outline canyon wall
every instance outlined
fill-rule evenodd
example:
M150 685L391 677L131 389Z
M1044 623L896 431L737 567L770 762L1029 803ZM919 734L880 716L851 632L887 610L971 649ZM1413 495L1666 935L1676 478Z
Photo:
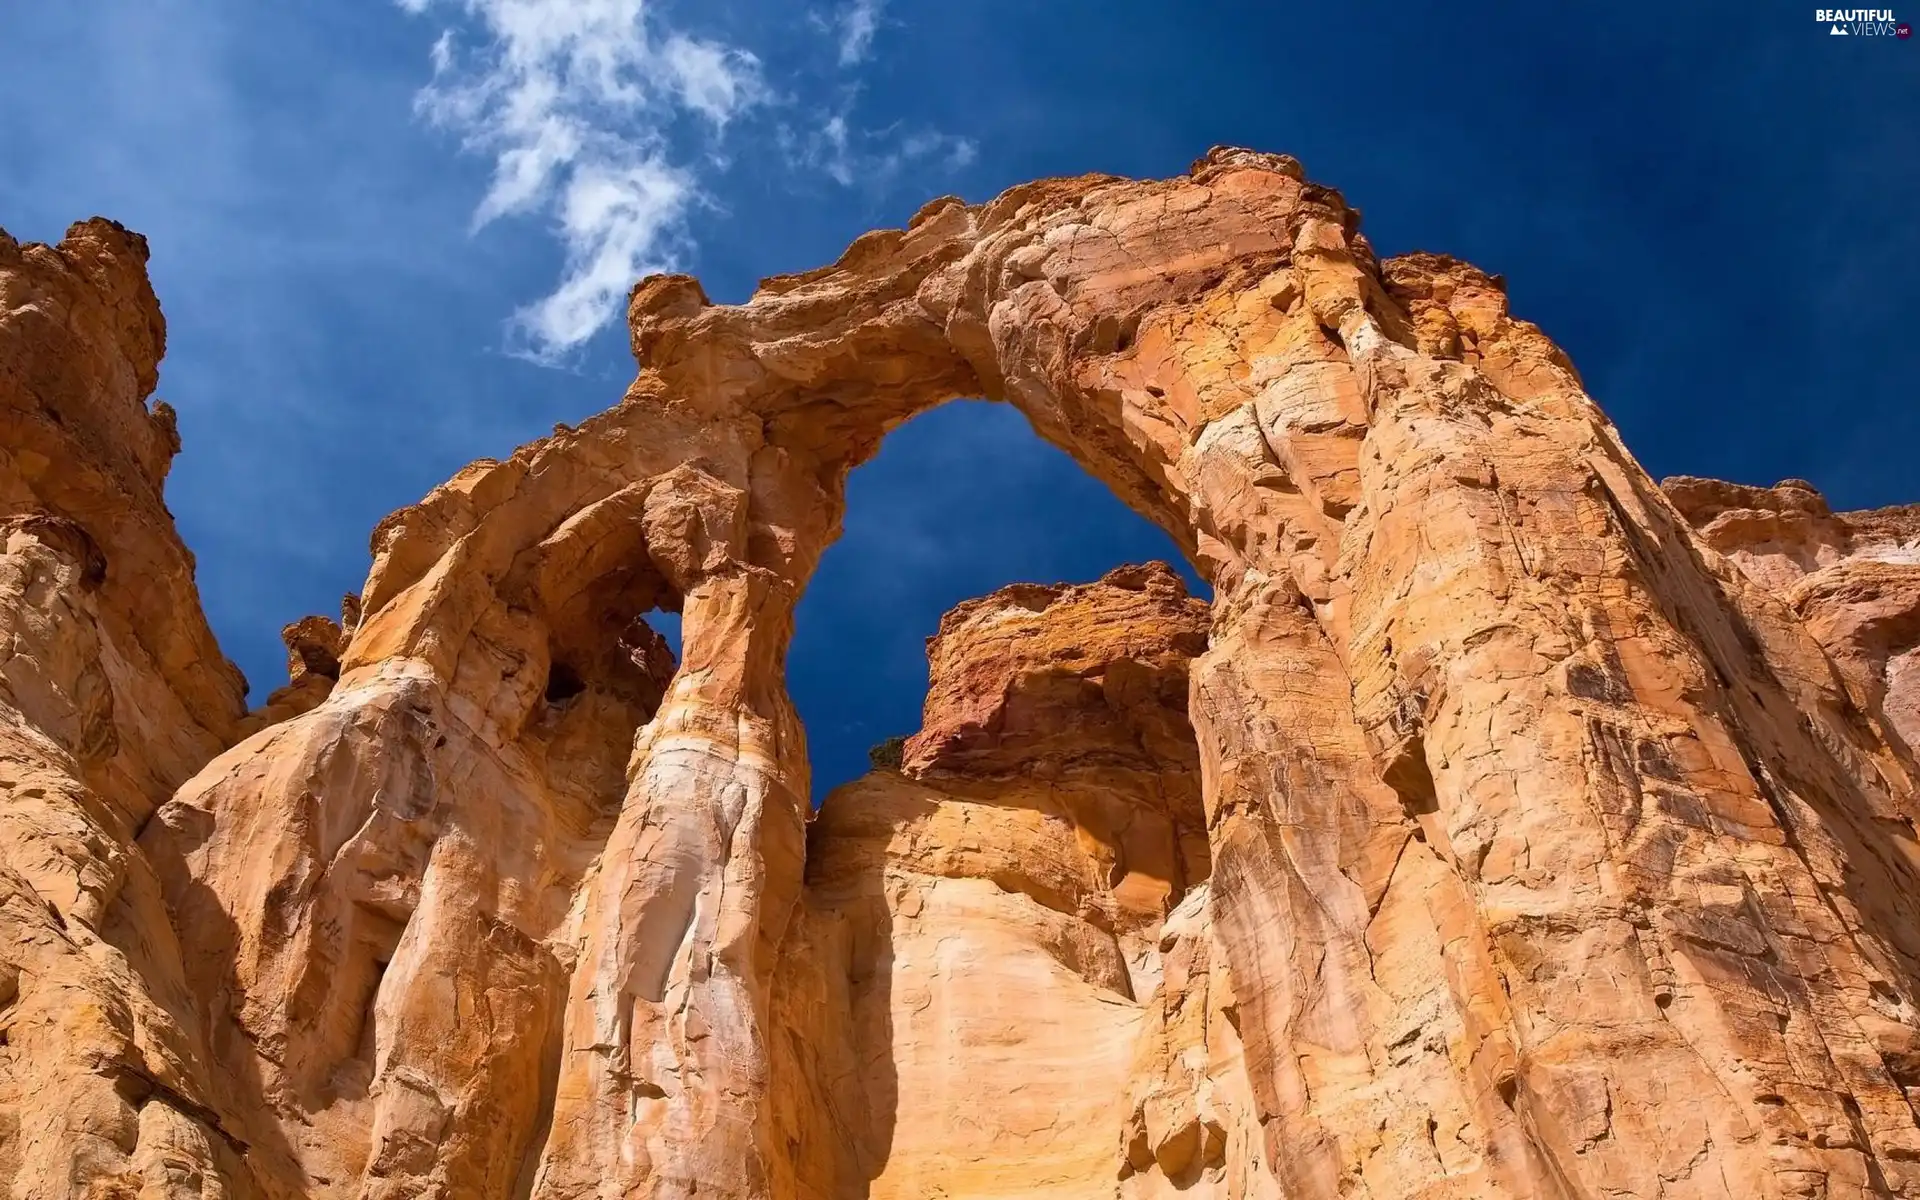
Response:
M199 1013L156 872L136 837L179 786L233 738L244 712L244 681L218 650L193 588L193 564L162 501L161 487L179 445L171 407L148 404L164 347L164 322L146 276L144 240L107 221L75 224L58 247L19 243L0 232L0 939L0 1183L16 1197L219 1195L223 1180L246 1178L246 1144L219 1113Z
M480 461L374 530L372 571L342 620L288 627L296 680L252 715L197 610L188 558L158 496L176 438L152 392L162 330L134 235L90 221L55 248L0 242L6 549L0 904L0 1176L17 1196L314 1197L1262 1196L1920 1197L1920 892L1915 885L1916 523L1910 511L1833 515L1810 489L1649 480L1551 341L1509 312L1500 281L1444 256L1375 257L1353 209L1284 156L1217 149L1176 180L1042 180L976 206L942 198L815 272L767 280L746 305L713 306L689 277L642 280L628 314L639 375L615 408L500 459ZM1214 591L1204 615L1163 568L1130 568L1084 588L1012 588L955 610L934 640L924 729L809 821L806 743L782 678L795 600L840 526L847 474L914 413L967 394L1003 400L1176 542ZM643 619L656 608L683 614L678 664Z

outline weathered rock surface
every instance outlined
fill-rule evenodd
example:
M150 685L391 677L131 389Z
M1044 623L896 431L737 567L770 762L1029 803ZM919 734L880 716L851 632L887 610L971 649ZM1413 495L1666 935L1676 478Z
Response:
M1237 1049L1226 1021L1208 1022L1204 895L1208 866L1196 744L1186 716L1188 662L1206 648L1207 610L1165 565L1125 568L1088 587L1016 585L954 609L930 643L931 685L923 729L908 742L903 771L882 770L830 794L809 833L805 898L789 929L775 986L775 1077L803 1083L777 1092L774 1118L796 1173L779 1194L830 1197L1158 1195L1177 1184L1210 1195L1225 1178L1230 1126L1240 1167L1257 1170L1257 1124L1208 1079L1210 1049L1230 1075Z
M243 710L244 681L218 651L193 589L193 564L160 498L162 484L179 444L170 407L149 405L166 334L145 275L145 241L112 223L95 220L74 225L59 246L22 245L0 232L0 1189L14 1197L214 1197L245 1176L244 1145L217 1115L207 1056L171 922L152 868L134 838L158 806L230 739Z
M340 621L314 614L283 627L281 635L287 650L288 684L272 692L265 705L248 713L238 726L243 736L311 710L327 698L340 673L339 657L358 619L358 597L350 594L343 598Z
M1909 518L1828 514L1807 489L1653 484L1547 338L1510 314L1498 279L1433 254L1378 260L1344 201L1283 156L1219 149L1178 180L1042 180L975 207L944 198L816 272L768 280L747 305L714 307L688 277L643 280L630 301L638 378L616 408L459 476L379 526L357 620L291 631L300 679L251 719L193 601L189 565L158 496L174 441L165 409L146 409L161 337L136 238L95 221L55 248L0 244L6 662L0 1174L18 1196L579 1197L954 1195L1920 1197L1920 946ZM935 641L928 717L901 762L835 794L810 832L805 741L782 681L795 600L840 524L846 477L899 422L959 394L1000 398L1174 538L1214 589L1204 627L1163 571L1135 570L1077 590L1014 588L956 611ZM683 613L678 668L642 617L656 607Z
M1920 744L1920 505L1835 514L1811 484L1787 479L1773 488L1749 487L1712 480L1682 477L1665 480L1662 486L1708 544L1739 565L1744 573L1790 606L1837 667L1853 704L1883 722L1885 732L1903 743L1909 754Z

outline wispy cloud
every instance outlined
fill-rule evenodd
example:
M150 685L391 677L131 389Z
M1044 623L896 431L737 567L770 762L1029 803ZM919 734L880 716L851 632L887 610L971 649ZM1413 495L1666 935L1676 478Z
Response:
M855 65L866 59L878 29L883 0L852 0L837 16L836 24L839 37L839 60L842 67Z
M500 218L546 212L553 216L566 251L565 273L555 291L514 315L515 343L537 361L557 361L606 326L635 277L674 266L686 215L701 196L697 180L671 153L667 133L682 116L693 116L707 141L717 143L731 119L767 98L759 60L741 48L685 36L652 20L645 0L396 0L407 11L420 14L436 6L459 9L470 24L443 32L430 53L434 75L417 100L422 115L459 135L467 149L493 156L491 184L473 215L476 230Z
M617 316L627 289L640 275L679 267L690 250L687 219L698 207L710 206L710 173L724 169L731 127L755 109L784 110L788 118L764 125L790 167L818 172L847 187L889 187L909 168L949 171L965 167L977 156L973 141L939 132L857 127L849 120L859 83L845 84L840 105L823 109L768 83L760 59L745 48L671 29L647 0L394 0L415 16L445 9L453 18L430 47L431 80L417 96L421 116L458 136L467 150L492 159L491 180L471 219L475 232L503 218L545 216L552 221L565 252L565 269L554 291L513 315L510 347L536 362L560 364ZM880 25L884 0L851 0L828 16L813 14L844 70L866 61Z
M857 129L850 124L846 110L831 115L815 131L799 132L783 127L779 142L791 164L824 173L842 186L868 185L884 188L911 166L931 166L951 171L971 165L977 157L978 147L971 139L929 130L902 135L896 127L874 130Z

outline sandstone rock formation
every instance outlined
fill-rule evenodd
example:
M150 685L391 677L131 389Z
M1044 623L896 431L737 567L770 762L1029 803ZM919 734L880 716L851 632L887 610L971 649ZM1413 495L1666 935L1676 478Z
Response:
M287 649L288 684L274 691L263 707L249 712L239 725L241 734L249 734L310 710L326 699L340 674L339 656L358 619L358 597L350 594L343 598L340 621L319 615L309 615L282 628L281 637Z
M1210 1081L1206 1052L1236 1053L1229 1025L1216 1019L1208 1046L1204 897L1208 863L1196 744L1186 716L1188 662L1206 648L1207 610L1165 565L1121 569L1090 587L1016 585L948 613L930 647L932 678L924 728L908 742L903 771L882 770L830 794L808 835L806 891L775 970L774 1074L804 1085L775 1093L775 1121L796 1178L777 1177L776 1194L831 1196L1086 1196L1149 1195L1225 1174L1228 1128L1240 1135L1235 1161L1258 1171L1250 1109L1228 1100L1240 1076Z
M20 244L0 232L0 941L0 1183L12 1197L220 1196L223 1180L243 1179L245 1146L216 1108L197 1009L157 878L135 836L180 785L231 739L244 709L242 676L218 651L192 584L193 563L162 502L161 487L179 443L170 407L148 404L164 345L164 323L145 274L146 243L117 225L98 220L76 224L58 247Z
M1263 1196L1920 1197L1920 955L1910 514L1832 515L1807 489L1651 482L1550 341L1510 313L1499 281L1445 257L1376 258L1352 209L1283 156L1217 149L1177 180L1063 179L1024 185L978 207L943 198L816 272L768 280L746 305L714 306L688 277L643 280L629 307L638 378L614 409L459 476L379 526L357 614L289 631L301 679L251 717L205 626L158 489L176 442L166 409L146 407L162 337L136 237L92 221L55 248L0 243L0 488L7 516L0 820L0 1178L17 1196L316 1197ZM809 834L806 743L782 680L795 600L840 524L846 474L916 412L962 394L1001 398L1176 541L1214 590L1204 621L1163 570L1133 568L1081 589L1015 587L956 611L934 641L928 715L900 762L834 794ZM657 607L684 615L678 665L643 618Z
M1663 488L1708 544L1737 564L1744 574L1772 592L1793 609L1838 670L1853 706L1881 720L1888 736L1902 742L1909 754L1920 744L1920 505L1835 514L1811 484L1790 479L1768 489L1688 477L1663 480Z

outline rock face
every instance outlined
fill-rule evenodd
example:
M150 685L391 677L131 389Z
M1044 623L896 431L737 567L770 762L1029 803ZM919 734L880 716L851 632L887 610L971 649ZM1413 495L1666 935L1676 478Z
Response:
M785 1139L795 1178L776 1177L776 1194L829 1197L1158 1195L1170 1185L1224 1180L1229 1126L1240 1134L1235 1162L1258 1171L1250 1109L1227 1098L1240 1076L1208 1082L1208 1050L1238 1066L1231 1026L1219 1021L1208 1044L1204 892L1209 869L1196 742L1186 716L1189 661L1205 650L1208 613L1164 564L1121 569L1089 587L1016 585L952 611L931 643L932 682L923 730L907 743L903 771L882 770L830 794L808 835L806 890L774 977L775 1075L806 1085L776 1093L774 1127Z
M174 791L231 739L244 710L244 681L218 651L192 583L193 562L162 503L161 486L179 444L170 407L149 405L166 336L159 308L145 275L145 241L109 221L75 224L58 247L20 244L0 232L0 1187L16 1198L221 1196L223 1182L246 1179L245 1144L219 1114L196 1004L155 872L135 836Z
M1021 186L979 207L944 198L816 272L768 280L746 305L714 306L688 277L643 280L629 306L638 377L617 407L456 478L380 524L357 610L289 628L296 681L253 715L206 629L158 489L175 442L165 408L147 409L161 336L136 237L94 221L54 248L0 243L6 542L0 832L0 1176L18 1196L512 1197L1085 1196L1920 1197L1920 912L1911 513L1831 515L1809 489L1650 481L1549 340L1509 312L1499 280L1433 254L1378 260L1344 201L1282 156L1218 149L1177 180L1062 179ZM795 600L840 524L846 475L914 413L963 394L1002 399L1175 540L1214 589L1204 614L1163 568L1129 568L1083 588L1014 587L956 610L934 641L926 722L891 765L833 794L810 829L805 741L782 680ZM657 607L684 615L679 664L642 619Z
M1769 489L1687 477L1664 480L1662 486L1708 544L1732 560L1748 576L1792 608L1838 670L1853 706L1879 719L1886 733L1912 752L1920 743L1920 505L1835 515L1812 485L1789 479Z

